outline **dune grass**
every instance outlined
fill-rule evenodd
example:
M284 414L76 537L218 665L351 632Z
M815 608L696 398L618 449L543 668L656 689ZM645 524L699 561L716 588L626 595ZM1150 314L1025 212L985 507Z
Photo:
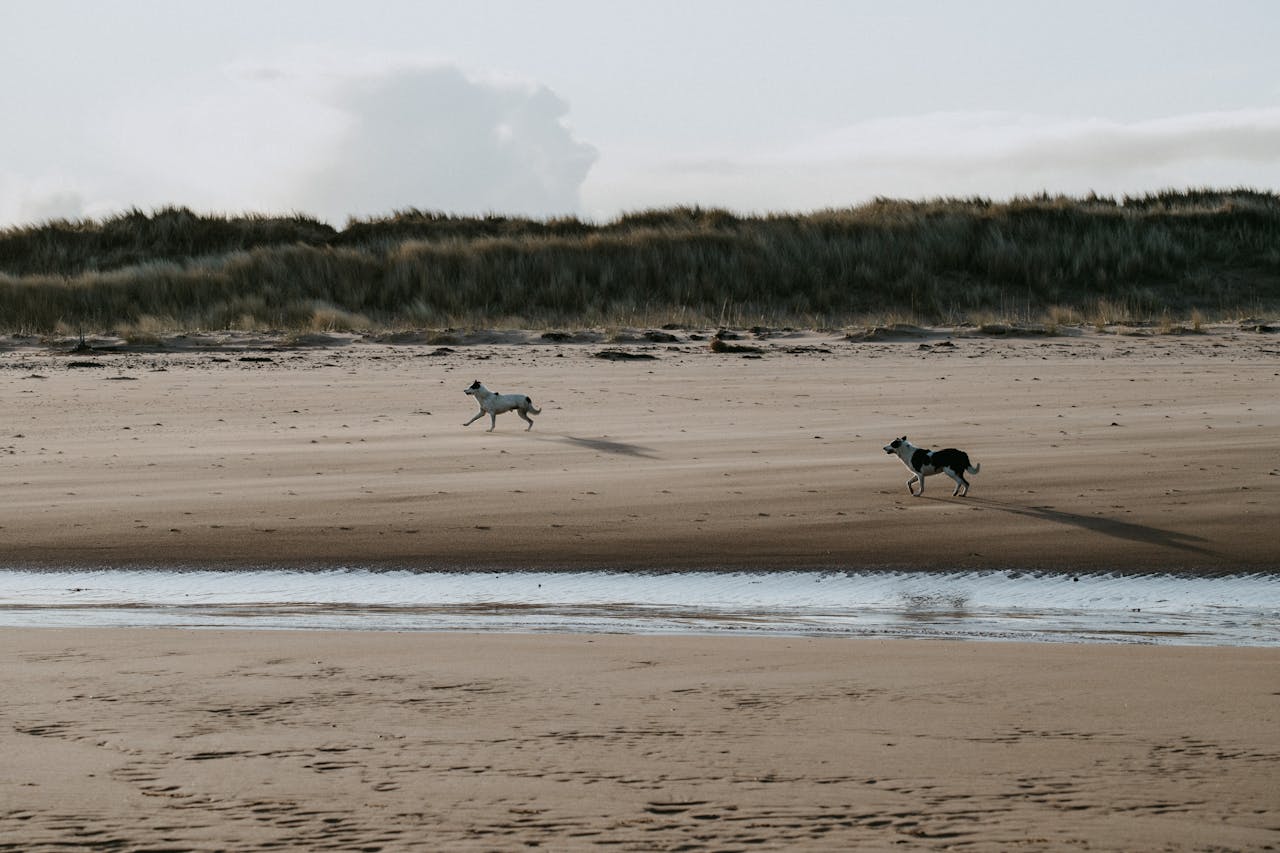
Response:
M182 208L130 212L101 221L55 221L0 231L0 330L12 333L127 330L428 328L445 326L794 325L830 328L873 319L953 324L1023 321L1056 324L1159 322L1266 314L1280 306L1280 196L1251 190L1193 190L1114 199L1037 196L998 203L983 199L881 200L848 209L748 217L714 209L678 208L631 213L608 223L499 217L459 217L414 210L349 223L341 231L302 215L280 217L199 215Z

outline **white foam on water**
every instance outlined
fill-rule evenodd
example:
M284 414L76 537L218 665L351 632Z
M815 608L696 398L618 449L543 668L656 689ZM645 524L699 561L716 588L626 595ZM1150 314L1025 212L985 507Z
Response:
M1280 572L1206 577L1163 574L1052 574L1005 572L921 573L891 572L684 572L662 573L564 572L384 572L358 569L328 571L0 570L0 627L147 626L384 630L446 630L877 636L1254 646L1280 646Z

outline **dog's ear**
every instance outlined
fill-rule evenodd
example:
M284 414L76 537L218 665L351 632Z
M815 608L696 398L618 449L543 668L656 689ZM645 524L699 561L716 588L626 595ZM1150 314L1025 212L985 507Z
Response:
M906 441L908 440L906 435L905 435L901 437L901 440L905 442Z

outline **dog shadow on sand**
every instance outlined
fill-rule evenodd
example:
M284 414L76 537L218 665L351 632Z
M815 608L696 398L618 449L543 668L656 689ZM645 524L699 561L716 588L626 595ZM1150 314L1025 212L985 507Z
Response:
M553 435L549 436L545 434L539 435L529 435L536 440L551 440L599 452L648 459L656 459L660 457L650 448L640 445L600 438L591 438L566 435Z
M1197 544L1210 541L1203 537L1100 516L1092 516L1058 510L1045 506L1016 505L990 499L970 496L965 501L986 508L1026 517L1077 527L1115 538L1207 556L1218 556L1215 551ZM945 498L931 497L926 499L950 503Z

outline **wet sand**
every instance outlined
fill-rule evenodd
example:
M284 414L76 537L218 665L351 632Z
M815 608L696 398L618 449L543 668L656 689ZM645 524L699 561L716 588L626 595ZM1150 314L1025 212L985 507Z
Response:
M0 444L4 561L12 566L401 566L413 568L824 568L1129 570L1217 572L1275 568L1280 478L1280 336L1223 329L1201 335L1080 334L1055 338L923 337L872 343L816 333L731 342L764 349L762 354L718 354L683 332L676 343L478 344L450 347L323 340L344 346L238 349L231 344L177 352L50 355L46 349L14 347L0 353L0 378L8 413ZM952 499L949 479L930 478L924 498L908 497L905 468L880 447L903 433L924 447L959 446L982 466L967 500ZM476 378L499 392L527 392L543 410L530 433L513 413L463 429L476 406L462 391ZM596 357L609 350L652 358L621 362Z
M510 633L634 634L885 639L889 638L1188 645L1212 647L1266 647L1280 652L1280 572L1212 576L1144 574L985 572L611 572L513 572L322 570L85 570L0 570L0 628L203 628L276 630L455 631Z
M1280 846L1280 668L1275 650L795 639L212 631L0 629L0 749L7 769L0 781L0 849L230 849L455 850L574 849L675 850L789 849L1264 850Z

